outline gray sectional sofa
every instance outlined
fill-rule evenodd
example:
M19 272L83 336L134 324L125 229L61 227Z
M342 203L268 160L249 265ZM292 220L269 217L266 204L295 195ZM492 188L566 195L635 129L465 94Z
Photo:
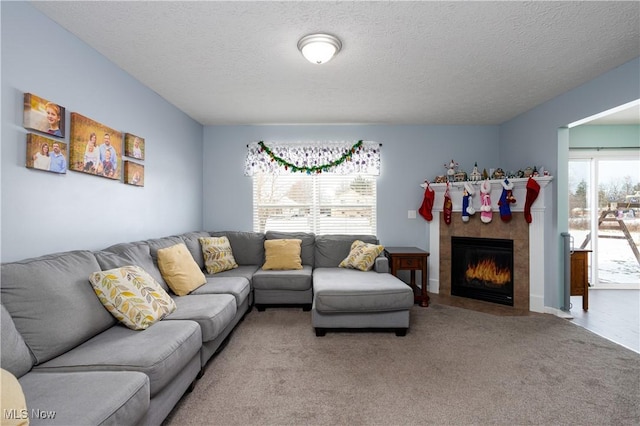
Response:
M185 392L191 389L207 363L224 345L233 330L254 304L261 310L270 305L300 306L312 310L312 324L320 336L330 329L349 328L387 328L402 336L409 327L409 309L413 304L413 290L389 273L385 257L377 258L374 270L365 272L337 267L355 239L377 244L376 236L358 236L271 232L194 232L150 240L118 244L99 251L72 251L2 264L0 285L2 346L0 366L17 377L25 395L31 424L90 425L107 424L120 425L160 425ZM101 304L88 280L89 274L128 265L138 265L171 293L158 266L158 250L184 243L201 270L205 268L199 237L223 236L229 239L238 268L206 276L206 283L185 296L171 295L177 307L175 311L143 331L132 330L119 323ZM265 239L301 238L302 270L263 271ZM32 415L39 412L55 412L55 417L42 419Z

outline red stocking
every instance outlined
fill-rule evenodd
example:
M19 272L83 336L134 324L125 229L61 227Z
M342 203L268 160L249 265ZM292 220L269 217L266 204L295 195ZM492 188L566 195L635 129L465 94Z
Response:
M448 225L451 223L452 211L452 201L450 197L449 187L449 183L447 183L447 184L444 196L443 214L445 223Z
M423 202L419 210L420 215L424 217L425 220L430 221L433 219L432 210L434 202L435 195L435 191L430 187L428 182L426 182L426 185Z
M524 216L527 223L531 223L532 221L531 210L531 206L537 198L540 189L540 185L530 176L526 185L526 190L527 190L525 206L524 211Z

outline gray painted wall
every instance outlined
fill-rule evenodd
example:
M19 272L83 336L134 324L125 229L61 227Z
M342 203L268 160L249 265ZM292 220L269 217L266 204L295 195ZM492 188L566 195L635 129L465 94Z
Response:
M547 228L545 238L545 253L541 253L545 258L545 306L557 308L562 307L564 261L561 252L561 233L568 231L567 212L567 194L568 188L567 163L569 144L567 126L577 121L635 100L640 99L640 57L616 68L509 121L500 126L500 149L504 160L508 167L514 167L528 159L538 164L547 164L555 178L549 195L551 204L558 207L547 211L545 221L553 225Z
M1 259L6 262L53 252L77 249L100 249L112 244L200 229L202 225L202 126L171 105L68 32L43 15L26 2L1 2L2 68L1 190ZM69 143L69 112L77 112L119 131L128 132L144 137L146 141L145 188L135 187L113 180L71 171L61 175L25 168L27 131L22 126L23 92L32 93L62 105L67 109L67 135L64 142Z
M205 126L203 153L205 164L204 228L211 231L227 229L252 230L252 179L243 175L243 170L247 143L259 141L303 142L318 141L349 141L354 143L361 139L382 143L381 173L377 180L378 186L377 234L382 244L389 246L399 245L412 246L427 249L429 238L428 223L418 214L416 219L408 219L408 210L418 210L422 202L424 191L419 185L426 179L432 181L437 174L446 174L444 164L453 159L467 172L471 171L476 160L481 167L499 167L498 126L404 126L382 125L306 125L275 126Z

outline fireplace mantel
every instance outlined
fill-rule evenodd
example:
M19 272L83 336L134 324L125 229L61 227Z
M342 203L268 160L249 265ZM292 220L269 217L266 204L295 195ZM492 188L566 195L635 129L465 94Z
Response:
M480 198L480 184L484 181L466 182L455 182L449 183L450 187L450 196L452 200L454 212L460 212L462 208L462 202L464 186L465 183L470 184L475 189L475 193L472 197L472 205L478 213L481 205ZM526 198L526 185L529 178L513 178L508 181L513 184L513 194L517 202L511 205L511 211L524 211L524 207ZM435 191L435 199L432 212L440 212L443 210L444 198L447 183L429 183L430 187ZM502 184L503 180L489 180L491 187L490 198L491 196L493 210L498 211L498 202L503 189ZM533 177L541 187L541 193L546 186L554 179L551 176ZM534 209L544 209L544 197L538 196L532 207L532 213ZM424 189L428 184L424 183L420 185Z
M532 221L529 225L529 311L545 313L544 300L544 279L545 263L544 256L539 254L544 252L545 218L545 189L554 179L550 176L534 177L540 186L540 192L531 207ZM429 224L429 236L430 248L429 267L430 271L429 292L440 293L440 229L441 213L443 209L446 183L430 183L431 188L435 191L435 199L432 211L433 219ZM523 212L525 204L528 178L515 178L509 180L513 185L513 194L517 203L509 205L512 212ZM500 222L498 202L503 188L501 182L504 180L490 180L493 217L493 222ZM453 206L453 212L461 212L464 182L451 182L450 187L450 195ZM472 205L476 211L475 215L470 217L470 221L480 221L480 187L481 181L477 182L469 182L476 191L472 198ZM514 226L512 222L506 222L499 225L505 227ZM454 220L460 220L459 214ZM419 186L426 188L426 183ZM524 222L520 214L518 218Z

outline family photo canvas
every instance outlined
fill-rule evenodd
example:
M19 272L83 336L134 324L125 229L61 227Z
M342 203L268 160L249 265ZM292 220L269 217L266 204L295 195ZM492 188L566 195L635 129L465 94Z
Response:
M64 138L65 134L65 108L55 103L48 100L29 93L24 93L24 100L23 126L28 129L36 130L50 135L55 137Z
M137 186L144 186L144 165L140 164L130 161L124 161L124 183Z
M145 152L145 139L129 133L125 133L125 154L126 156L135 158L140 160L144 160Z
M37 134L29 133L27 137L26 162L26 167L60 174L66 173L67 169L67 162L66 158L67 148L67 144L60 141L51 139Z
M107 126L77 113L71 113L71 119L69 167L72 170L117 180L122 177L122 133Z

